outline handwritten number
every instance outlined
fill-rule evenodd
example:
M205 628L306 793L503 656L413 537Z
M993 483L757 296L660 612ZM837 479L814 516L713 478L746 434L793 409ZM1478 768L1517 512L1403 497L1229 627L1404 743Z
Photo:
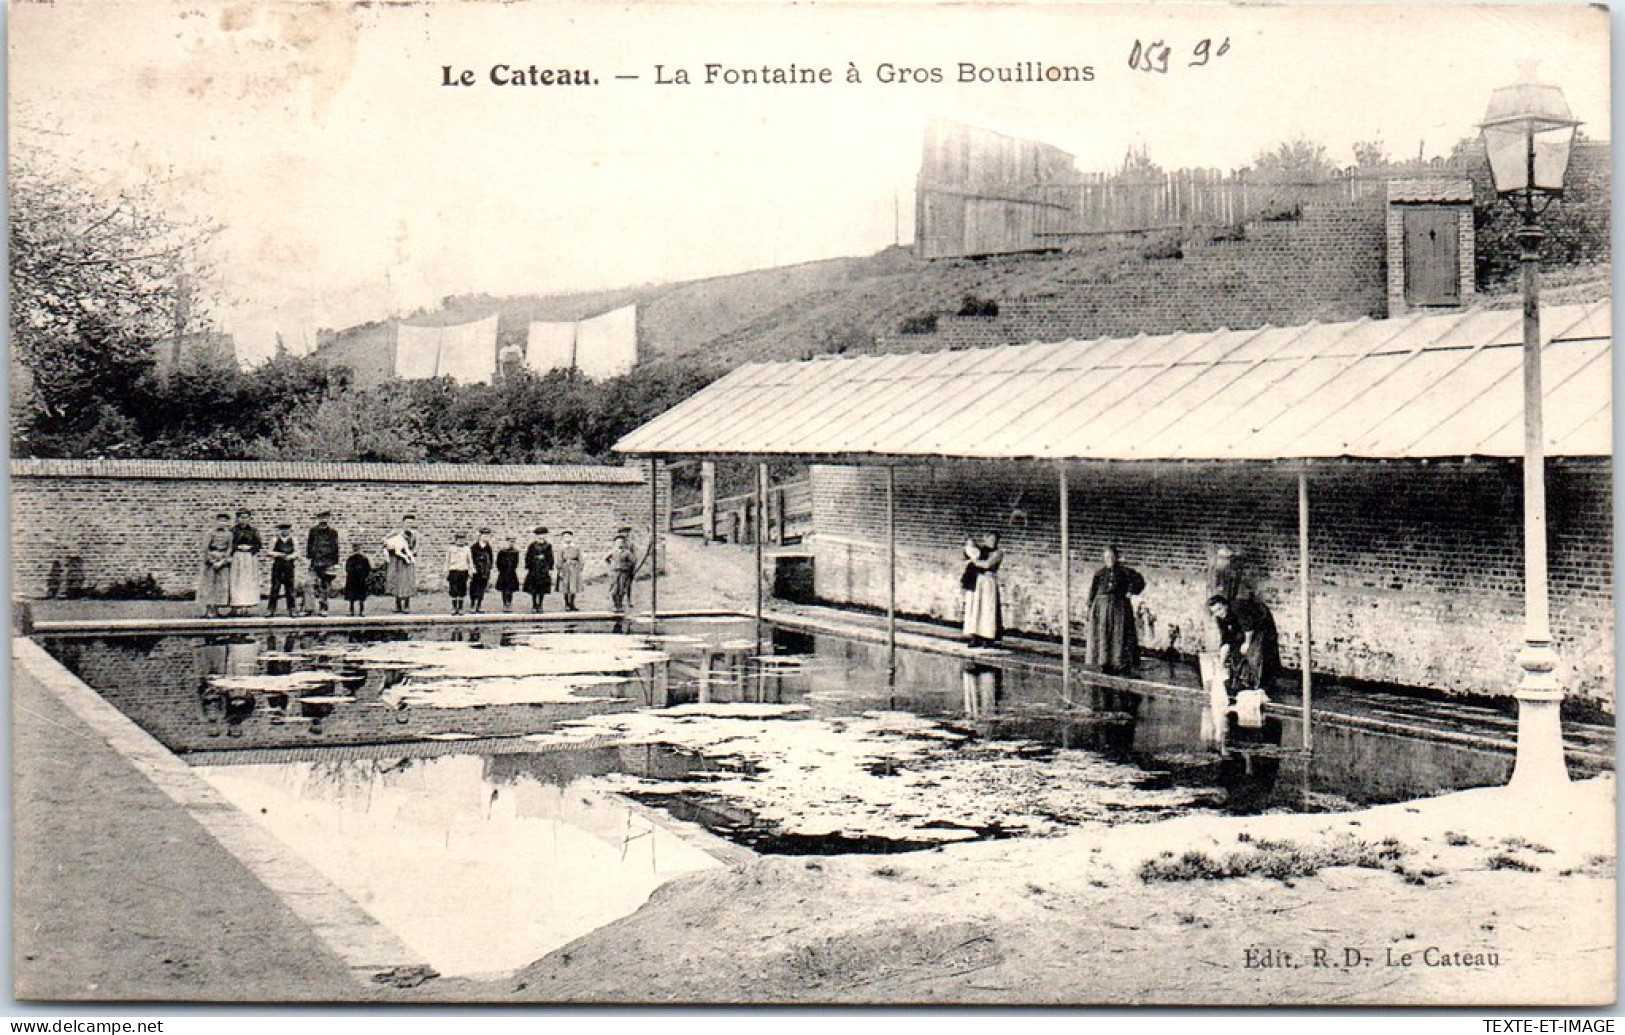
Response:
M1158 39L1145 44L1136 39L1131 50L1128 63L1131 69L1142 72L1168 74L1173 47ZM1191 53L1195 60L1187 61L1187 67L1201 67L1230 51L1230 41L1226 36L1215 50L1211 38L1204 38L1193 47Z
M1188 63L1188 67L1197 67L1207 64L1210 58L1216 58L1224 55L1230 48L1228 37L1226 37L1215 52L1212 48L1211 39L1206 37L1198 43L1192 51L1197 59Z
M1131 50L1129 62L1131 69L1147 72L1166 73L1168 69L1171 48L1159 40L1144 45L1137 39Z

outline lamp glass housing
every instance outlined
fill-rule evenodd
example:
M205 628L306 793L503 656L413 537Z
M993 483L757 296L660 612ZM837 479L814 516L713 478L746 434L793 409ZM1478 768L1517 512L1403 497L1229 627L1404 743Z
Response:
M1525 83L1499 89L1493 95L1481 129L1498 194L1559 197L1563 189L1578 121L1573 118L1561 90L1553 86Z

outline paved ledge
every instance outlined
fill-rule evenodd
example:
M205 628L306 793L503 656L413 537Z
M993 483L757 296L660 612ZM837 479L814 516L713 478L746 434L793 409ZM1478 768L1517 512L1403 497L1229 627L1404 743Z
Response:
M1433 702L1389 693L1383 715L1359 714L1347 701L1318 697L1312 702L1314 725L1358 729L1459 744L1473 749L1503 753L1516 751L1516 719L1489 712L1474 717L1473 729L1448 729L1424 722L1422 710ZM1017 663L1034 670L1060 675L1059 644L1013 636L1005 638L1006 650L973 649L956 638L952 628L915 619L898 619L898 647L975 661ZM830 634L872 643L886 643L885 617L819 605L787 605L780 603L764 613L764 620L783 627ZM1611 770L1616 762L1610 729L1565 722L1566 749L1568 757ZM1110 675L1080 669L1073 665L1076 685L1095 685L1141 693L1202 695L1199 687L1174 681ZM1296 691L1266 704L1266 712L1293 723L1302 718ZM1414 716L1403 715L1408 706L1417 709Z
M619 619L633 623L649 623L648 612L624 614L607 611L504 612L455 615L443 612L399 614L393 612L353 617L342 615L291 617L248 616L227 618L177 617L53 620L35 622L31 632L40 635L71 635L157 632L166 633L205 633L239 631L322 629L408 628L447 626L520 624L563 624L586 621L607 622ZM689 618L744 617L729 609L691 609L660 612L660 621Z
M14 664L51 694L119 756L199 825L317 935L323 945L343 961L356 985L376 990L375 976L396 967L412 967L423 962L395 936L366 913L352 899L218 794L185 764L27 638L16 639L13 644ZM121 844L84 845L85 849L116 854L132 850Z

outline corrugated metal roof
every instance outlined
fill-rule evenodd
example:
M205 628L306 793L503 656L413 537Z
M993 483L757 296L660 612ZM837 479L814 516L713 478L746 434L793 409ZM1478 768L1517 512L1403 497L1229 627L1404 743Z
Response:
M1348 457L1387 458L1518 456L1522 453L1521 310L1472 310L1448 314L1238 331L1223 330L930 353L745 365L619 441L616 451L636 455L786 455L1139 460L1259 460ZM1611 302L1545 308L1542 316L1547 447L1552 456L1611 456Z

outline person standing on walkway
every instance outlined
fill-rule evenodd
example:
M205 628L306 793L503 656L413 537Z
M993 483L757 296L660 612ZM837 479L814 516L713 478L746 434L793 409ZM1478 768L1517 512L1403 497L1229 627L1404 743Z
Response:
M984 555L984 549L975 535L967 535L962 551L965 561L960 582L962 594L962 617L965 623L964 628L965 635L970 636L969 619L974 605L973 600L980 571L978 563Z
M453 614L462 615L464 607L464 598L468 591L471 570L473 561L465 532L454 533L453 542L447 549L446 561L448 593L451 599Z
M365 614L365 604L369 594L369 581L372 570L372 562L362 550L360 542L356 542L345 564L346 577L344 587L344 595L349 607L349 614L353 616Z
M504 612L511 612L514 595L520 590L520 583L517 573L521 557L515 543L514 536L506 536L505 545L495 554L495 569L497 573L496 588L501 597Z
M297 551L291 523L283 522L277 524L277 531L269 551L271 558L271 575L268 605L268 616L275 616L279 598L285 594L289 617L297 617L295 598L295 574Z
M1003 556L997 533L990 533L984 537L979 557L971 561L977 572L975 590L968 596L963 633L972 647L996 646L1002 638L1002 622L999 577Z
M229 570L228 606L233 614L243 614L260 603L260 592L258 556L262 548L261 536L251 522L252 512L246 508L237 510L235 523L231 531L231 559Z
M1138 666L1140 657L1132 597L1145 591L1145 580L1139 572L1120 563L1116 546L1108 546L1102 553L1103 566L1093 576L1087 598L1088 627L1085 663L1107 674L1117 674L1129 671Z
M623 613L630 607L632 583L637 563L626 536L618 533L614 540L614 544L606 559L609 569L611 584L611 597L612 609L618 613Z
M411 600L415 592L416 570L418 555L419 538L414 528L415 515L404 515L402 528L384 539L384 545L387 556L386 590L394 599L396 613L409 613Z
M561 537L557 553L557 583L555 588L563 595L565 611L578 611L576 599L581 589L584 565L582 551L573 541L573 532L566 530L560 533Z
M526 574L523 589L531 596L534 612L541 613L544 608L545 595L551 592L554 566L554 553L552 545L547 539L548 529L543 525L533 529L537 538L530 543L526 550L525 561Z
M311 586L319 614L325 617L329 612L329 602L338 567L341 560L338 532L329 523L330 511L322 511L315 515L317 523L307 533L306 558L309 565Z
M197 603L203 607L205 617L218 617L229 599L229 570L232 557L232 542L231 517L229 513L221 512L215 516L215 526L206 539L203 559L197 590Z
M488 527L482 527L474 544L469 548L471 568L469 591L469 598L472 611L477 614L483 612L483 601L489 585L494 563L494 550L488 538L492 530Z

